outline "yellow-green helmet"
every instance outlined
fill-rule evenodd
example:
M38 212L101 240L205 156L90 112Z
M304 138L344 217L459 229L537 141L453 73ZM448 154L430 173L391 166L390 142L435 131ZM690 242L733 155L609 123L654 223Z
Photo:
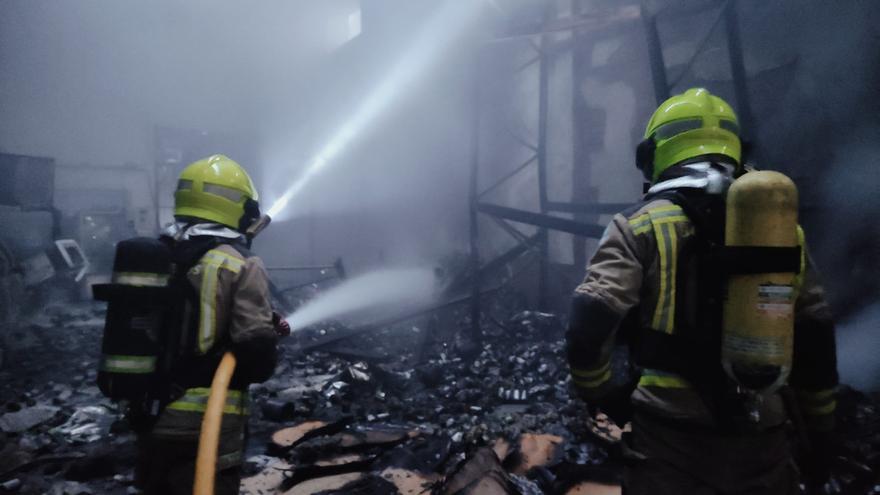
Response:
M639 164L644 167L652 166L650 180L655 182L663 171L680 162L696 157L713 154L726 156L735 161L738 166L741 162L741 146L737 116L730 105L719 97L712 95L708 90L701 88L692 88L679 95L672 96L661 104L648 122L645 133L645 139L653 141L653 159L651 164Z
M257 207L258 194L250 177L240 165L226 156L217 154L197 161L189 165L181 172L175 194L174 216L193 217L219 223L235 229L241 228L242 219L246 211Z

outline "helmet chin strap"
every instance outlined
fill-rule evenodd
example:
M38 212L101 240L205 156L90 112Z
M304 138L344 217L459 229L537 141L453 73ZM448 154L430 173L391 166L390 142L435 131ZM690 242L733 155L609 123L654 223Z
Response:
M642 173L646 181L650 183L652 180L654 165L654 159L656 148L656 142L653 135L646 138L637 145L636 152L636 166Z

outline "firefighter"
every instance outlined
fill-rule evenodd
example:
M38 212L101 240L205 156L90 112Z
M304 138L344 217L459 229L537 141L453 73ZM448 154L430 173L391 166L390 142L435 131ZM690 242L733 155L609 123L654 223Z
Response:
M265 381L273 374L277 359L276 348L278 337L289 334L289 325L271 309L267 273L261 260L248 251L249 241L243 233L260 216L256 190L246 171L236 162L223 155L215 155L195 162L184 169L180 176L175 194L175 222L162 233L162 240L173 245L179 263L192 265L185 274L193 295L187 302L185 335L192 335L191 346L184 354L188 361L175 366L178 375L171 377L176 394L147 430L139 432L137 483L147 494L187 494L192 492L199 432L213 374L223 353L232 350L238 362L229 390L222 423L217 465L216 493L238 493L248 414L247 384ZM185 261L187 256L194 258L189 264Z
M797 494L799 480L827 480L829 445L835 407L834 389L838 383L833 321L804 246L797 250L801 267L795 285L792 364L787 386L762 396L747 395L725 373L721 363L721 323L724 295L722 265L711 253L724 240L725 195L728 188L744 171L737 116L727 102L703 89L691 89L662 103L648 122L644 140L636 150L637 164L651 185L641 203L613 217L589 263L585 279L575 290L566 338L571 377L575 391L594 410L599 409L620 425L630 420L633 428L622 443L628 460L624 476L624 494ZM792 436L793 424L803 425L811 440L811 455L796 468ZM616 336L628 344L632 365L629 376L612 366Z

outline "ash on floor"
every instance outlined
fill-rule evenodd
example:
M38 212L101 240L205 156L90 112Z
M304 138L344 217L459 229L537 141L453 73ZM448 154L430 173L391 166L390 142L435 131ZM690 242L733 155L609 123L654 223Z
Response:
M569 396L563 349L563 325L557 316L522 310L500 296L486 312L482 336L476 339L462 310L455 309L357 333L343 324L328 324L301 332L285 342L275 377L251 388L254 403L243 493L406 493L560 493L599 494L618 493L619 461L614 447L588 426L583 404ZM101 397L95 383L103 315L100 304L53 305L7 337L7 364L0 373L0 493L103 494L133 493L134 442L117 406ZM843 445L835 467L835 484L846 494L880 493L880 416L875 398L844 387L839 397L839 434ZM625 359L617 359L616 366L626 367Z

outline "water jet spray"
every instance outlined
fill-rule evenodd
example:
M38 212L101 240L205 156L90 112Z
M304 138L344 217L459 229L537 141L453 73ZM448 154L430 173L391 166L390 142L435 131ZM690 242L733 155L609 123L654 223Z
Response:
M432 269L392 269L372 272L350 279L322 293L286 317L294 332L323 321L344 316L359 315L369 312L373 316L380 312L384 316L396 314L432 303L438 295L436 278Z
M316 176L323 170L359 135L388 108L398 95L414 82L433 60L437 59L445 47L463 31L470 20L477 18L476 13L483 3L475 1L448 0L428 22L420 34L404 53L385 78L370 92L357 109L310 161L303 172L269 208L268 215L278 220L280 212L285 211L291 199L301 192L309 183Z

